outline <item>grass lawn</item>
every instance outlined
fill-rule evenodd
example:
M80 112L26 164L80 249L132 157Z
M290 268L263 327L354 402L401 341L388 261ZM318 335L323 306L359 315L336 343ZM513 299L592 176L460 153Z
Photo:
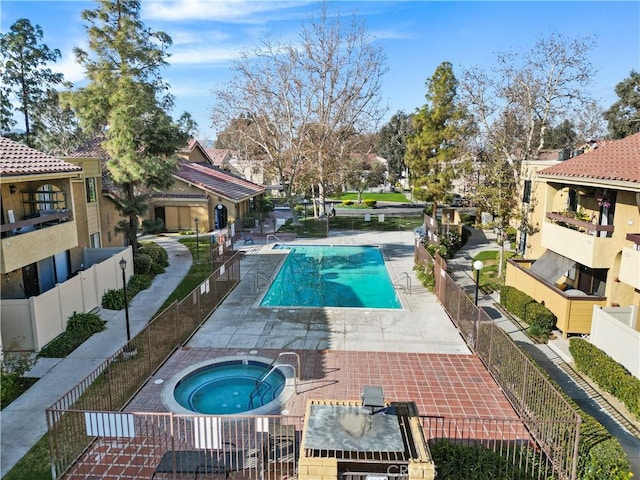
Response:
M51 470L48 435L44 435L27 453L3 478L3 480L52 480Z
M186 246L191 253L193 260L192 266L186 276L174 291L167 299L159 310L156 315L163 310L175 300L179 301L186 297L189 293L199 285L209 276L213 273L212 266L210 259L210 237L200 237L196 245L196 237L186 237L179 240L179 242ZM197 253L195 247L198 246Z
M363 192L361 196L361 201L368 200L372 200L389 202L393 202L408 203L409 201L405 195L401 193L381 193ZM342 201L349 200L358 201L358 193L345 193L338 198Z
M328 217L329 225L329 230L347 230L370 231L411 231L423 224L423 215L417 215L398 217L393 217L385 216L384 222L379 222L377 215L371 215L371 221L365 221L363 215L357 216L338 216L334 217ZM294 226L290 220L284 225L279 228L278 233L295 233L300 237L322 238L326 238L326 220L322 220L311 218L305 220L299 218L300 226Z
M515 253L511 251L505 251L504 254L502 271L499 277L498 272L500 250L489 250L480 252L471 262L478 260L482 261L484 265L480 273L480 277L479 281L480 287L484 292L492 292L500 289L500 287L504 282L504 277L506 269L506 263L507 259L514 257Z

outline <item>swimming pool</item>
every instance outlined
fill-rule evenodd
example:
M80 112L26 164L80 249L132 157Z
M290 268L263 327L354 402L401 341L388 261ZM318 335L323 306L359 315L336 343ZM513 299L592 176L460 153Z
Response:
M286 399L291 396L290 375L285 369L275 368L271 373L271 360L259 357L242 358L230 357L200 363L178 373L163 387L162 402L167 408L175 413L197 413L217 415L248 414L263 414L277 412Z
M288 256L261 302L260 306L351 307L401 309L402 306L388 273L380 248L375 246L347 246L275 245L275 249L289 250Z

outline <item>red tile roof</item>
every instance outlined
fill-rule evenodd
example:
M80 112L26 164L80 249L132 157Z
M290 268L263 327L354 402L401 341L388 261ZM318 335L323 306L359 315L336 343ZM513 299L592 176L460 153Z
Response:
M81 171L82 168L60 159L51 156L47 154L5 137L0 137L0 175L29 175Z
M105 137L102 135L98 135L89 140L69 155L69 157L76 158L98 158L104 160L108 160L110 157L106 150L102 147L102 143L105 141Z
M596 179L640 183L640 132L619 140L601 142L597 148L539 171L538 175L571 177L589 179Z
M206 191L216 194L231 200L238 201L254 196L263 192L265 188L261 186L207 164L188 162L181 162L179 170L174 176Z

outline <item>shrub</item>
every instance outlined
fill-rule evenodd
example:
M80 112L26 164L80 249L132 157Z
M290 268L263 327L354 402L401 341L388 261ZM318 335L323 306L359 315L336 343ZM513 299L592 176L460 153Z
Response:
M153 279L151 275L134 275L129 281L127 285L127 294L129 298L133 298L137 293L150 287L152 283Z
M343 202L342 200L342 205L345 206L350 206L354 204L354 201L350 200L344 200Z
M121 289L108 289L104 294L102 298L101 304L102 308L113 310L121 310L124 306L124 291Z
M162 219L157 219L153 221L147 220L143 220L142 224L143 232L146 234L156 234L166 231L164 223Z
M25 389L22 375L34 366L36 360L30 354L22 352L4 352L2 360L0 363L0 404L3 408L20 395ZM17 344L14 348L18 348Z
M362 202L369 208L375 208L377 204L377 200L367 199L366 199Z
M145 254L150 256L154 264L157 264L163 267L169 266L168 255L165 249L159 245L151 242L142 244L138 250L138 254Z
M294 206L294 209L298 215L300 215L302 214L304 210L304 206L299 204L298 204Z
M532 472L538 456L533 451L523 447L517 447L507 455L488 449L480 445L460 445L448 440L437 440L429 447L435 464L437 467L438 479L447 480L480 480L506 478L517 480L529 480L534 477ZM528 458L521 464L526 465L526 469L513 464L511 460L517 458Z
M38 357L57 358L64 358L95 333L105 329L104 321L97 315L90 313L74 313L67 321L66 330L43 348L38 354Z
M138 253L134 259L134 272L137 274L149 274L152 270L152 266L153 262L151 256L144 253Z
M578 370L590 377L598 386L624 403L628 410L640 420L640 379L636 378L621 365L596 346L581 338L571 338L569 349Z
M90 336L94 333L101 331L105 329L104 322L97 314L89 313L80 313L74 312L74 314L68 319L65 332L76 332L80 334L86 334Z
M556 324L557 319L554 314L543 305L537 302L530 296L519 290L514 287L503 285L500 291L500 304L510 313L516 316L529 325L535 327L534 332L543 338L547 337Z
M429 291L433 291L435 285L434 264L430 262L426 264L417 264L413 266L413 270L415 271L418 278L421 282Z

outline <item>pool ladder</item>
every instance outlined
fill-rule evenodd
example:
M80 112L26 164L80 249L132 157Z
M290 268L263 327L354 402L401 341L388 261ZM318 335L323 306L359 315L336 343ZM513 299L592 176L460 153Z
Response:
M397 289L402 289L405 293L410 295L412 290L411 278L407 272L402 272L396 276L393 280L393 286ZM406 286L400 283L401 280L406 280Z
M297 389L300 369L300 358L298 354L294 352L281 352L272 362L268 371L260 376L256 381L256 385L249 397L249 407L253 409L253 398L259 391L260 386L269 376L272 373L279 367L291 367L294 373L294 390L296 394L299 393ZM280 357L286 355L292 355L296 357L297 363L297 367L287 363L276 363Z
M274 279L265 272L259 269L255 274L254 279L254 292L259 292L263 286L270 286Z

